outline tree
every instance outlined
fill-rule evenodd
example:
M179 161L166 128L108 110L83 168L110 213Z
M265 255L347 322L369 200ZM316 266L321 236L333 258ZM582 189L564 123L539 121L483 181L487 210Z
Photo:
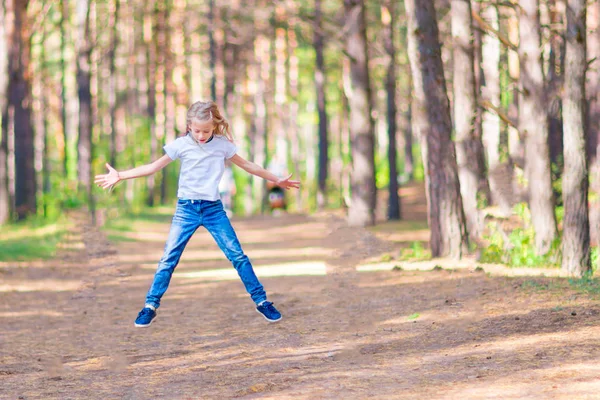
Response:
M344 0L345 12L346 44L346 51L350 59L350 77L352 88L352 93L349 99L350 111L350 130L352 146L352 163L351 190L352 190L348 221L351 226L366 226L375 224L376 189L375 182L374 149L374 137L372 116L371 89L369 75L365 17L365 6L363 0Z
M115 168L117 168L117 133L116 122L117 100L117 91L116 58L116 53L119 42L118 28L119 22L119 12L121 1L119 0L114 0L114 5L110 8L115 7L111 9L110 26L110 47L108 52L109 64L109 80L108 103L110 119L110 132L111 136L110 143L110 164Z
M530 210L534 229L537 253L541 255L548 253L554 240L557 236L556 220L554 210L554 200L552 187L548 140L548 129L547 106L542 65L539 7L539 0L525 0L520 2L521 12L519 20L519 27L520 39L519 52L521 68L520 79L521 96L519 100L519 129L526 137L525 150L526 158L525 173L528 181Z
M324 208L327 204L327 189L328 167L328 125L325 89L326 81L326 77L324 57L324 39L322 23L322 17L321 0L315 0L314 37L313 45L315 50L316 58L315 79L317 94L317 103L319 122L319 149L318 184L317 203L319 208Z
M396 51L394 42L395 16L396 11L394 1L387 1L382 10L382 18L384 26L384 47L389 58L387 69L385 84L387 99L388 151L389 175L389 191L387 216L389 220L397 220L401 219L401 214L400 201L398 193L397 148L396 134L397 128L396 120L397 116L396 97Z
M7 101L6 101L8 90L8 50L10 41L8 35L13 29L9 22L14 20L11 15L7 15L7 11L13 10L5 10L4 1L0 3L0 114L2 121L0 128L0 226L9 220L10 214L10 199L8 179L8 146Z
M8 50L8 64L9 72L7 121L10 132L11 126L14 133L15 149L15 210L18 220L36 213L36 177L34 165L34 135L31 117L31 100L30 45L30 32L27 17L28 1L7 0L7 14L12 13L14 20L12 31L8 32L10 46Z
M452 0L451 4L453 45L454 101L453 105L455 130L456 152L462 200L469 233L472 237L477 237L479 232L478 213L478 188L481 177L485 175L485 171L480 170L480 163L475 161L482 157L483 147L480 137L475 136L475 122L477 110L477 96L475 79L473 36L470 0Z
M600 144L600 130L591 128L600 126L600 0L596 0L590 3L587 12L587 27L588 31L587 38L587 57L592 60L587 71L587 86L586 93L589 105L587 115L588 137L588 153L592 166L596 165L596 169L598 169L599 163L598 155L599 155L598 147Z
M426 187L428 207L428 218L431 235L430 243L433 257L449 255L454 258L460 258L468 243L464 213L461 198L454 144L451 139L452 125L441 56L441 49L433 0L405 0L405 4L408 21L408 53L412 72L414 95L414 115L422 145L426 174Z
M67 80L67 73L68 67L66 62L67 60L67 40L68 36L66 32L66 25L69 19L69 0L63 0L61 3L61 18L59 23L59 27L61 40L60 70L61 76L61 94L60 98L61 120L63 135L64 154L63 155L63 173L64 179L68 179L69 175L70 143L67 114L68 107Z
M586 152L587 131L585 117L586 102L585 89L585 80L587 63L586 54L586 0L569 0L567 4L567 19L563 115L564 127L564 155L563 192L564 213L562 255L562 268L573 275L580 276L591 270L590 259L590 232L588 210L588 168Z
M77 81L79 105L79 132L77 149L79 157L78 162L78 179L80 189L85 191L89 205L93 215L94 208L93 199L91 188L92 142L92 129L93 125L92 114L91 73L91 55L92 49L90 33L90 4L89 0L77 0L77 11L78 34L77 49Z

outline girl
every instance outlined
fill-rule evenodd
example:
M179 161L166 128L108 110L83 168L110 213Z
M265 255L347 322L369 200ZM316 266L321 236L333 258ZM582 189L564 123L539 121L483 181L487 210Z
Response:
M152 175L176 159L181 159L178 193L178 200L169 235L152 284L147 294L145 305L135 321L135 327L148 327L156 317L156 310L160 305L160 301L168 286L173 272L179 261L184 248L195 231L202 225L207 229L238 273L247 291L256 305L256 310L272 323L281 320L281 315L271 302L267 301L266 294L254 271L249 259L244 253L219 197L218 186L224 170L225 160L229 160L249 173L260 177L287 189L299 187L300 181L290 180L291 175L281 179L259 166L238 156L229 129L229 125L213 101L194 103L187 112L187 134L164 146L165 155L152 163L125 171L119 172L107 164L108 174L95 176L95 183L104 189L111 189L122 180Z

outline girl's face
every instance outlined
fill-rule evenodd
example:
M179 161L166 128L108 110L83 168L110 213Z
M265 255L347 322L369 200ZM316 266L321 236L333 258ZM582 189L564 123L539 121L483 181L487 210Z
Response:
M209 140L213 133L214 125L212 120L205 121L201 120L194 118L196 119L192 119L189 129L189 131L195 140L200 143L205 143Z

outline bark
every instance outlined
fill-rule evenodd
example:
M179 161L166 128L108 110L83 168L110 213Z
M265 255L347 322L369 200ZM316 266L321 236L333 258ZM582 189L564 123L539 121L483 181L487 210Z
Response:
M595 0L589 6L587 14L587 26L588 30L587 41L587 56L588 60L594 60L590 65L587 72L587 86L586 93L588 100L587 127L588 125L588 153L591 164L598 169L598 147L600 144L600 49L600 0Z
M209 0L209 5L207 26L209 43L209 67L211 75L210 86L211 100L216 101L217 99L217 84L216 80L217 76L216 71L216 64L217 54L215 38L215 0Z
M173 21L174 2L164 2L165 16L165 47L161 50L165 54L163 76L164 84L164 124L162 132L158 138L160 143L158 151L159 155L162 146L175 140L176 136L176 89L174 81L175 58L173 49L174 45L173 40L173 28L175 25ZM164 170L160 177L160 200L161 204L167 204L167 194L170 183L170 175Z
M519 22L520 40L519 52L521 68L520 74L519 125L519 130L526 138L525 148L526 160L525 173L528 181L529 197L529 204L535 235L536 252L541 255L545 254L550 250L552 243L557 236L557 232L551 176L548 139L547 103L545 95L544 79L542 67L540 29L539 0L520 1L521 11Z
M146 14L153 17L147 21L148 25L145 30L149 34L144 36L146 51L146 72L147 104L146 115L148 119L150 139L150 160L156 160L158 153L158 145L156 117L157 105L157 67L158 59L157 54L165 55L166 48L164 28L165 22L164 10L159 8L154 1L148 1L147 6ZM156 181L156 175L152 175L147 178L148 195L145 203L150 207L154 206L156 198L158 197ZM160 61L164 69L164 56L161 56ZM160 80L163 82L161 86L164 91L164 81ZM164 168L160 173L165 174Z
M561 118L561 111L562 105L560 92L562 80L562 67L561 56L563 52L560 34L551 31L550 36L550 50L548 58L548 98L549 102L548 113L549 139L550 162L559 166L558 170L562 170L563 140L563 122ZM548 0L549 15L550 23L554 26L560 26L561 22L561 18L560 14L556 9L556 0ZM560 172L557 176L552 179L560 179Z
M117 87L116 83L117 79L116 70L116 53L119 42L118 28L119 20L119 12L121 0L114 0L114 9L112 15L110 24L111 34L109 53L109 75L108 102L110 122L110 133L111 137L110 142L110 164L115 168L117 168L116 160L117 156L117 135L116 120L117 98Z
M454 144L451 139L452 125L448 98L446 90L436 16L433 0L404 0L408 19L408 52L412 73L415 102L413 111L423 150L423 159L426 165L426 188L428 207L428 220L431 233L430 245L433 257L446 256L460 258L468 243L464 213L461 198Z
M581 276L591 271L590 258L590 231L588 211L588 169L586 153L587 130L585 126L585 110L586 106L585 87L585 79L587 62L586 55L586 0L569 0L567 4L567 24L566 39L564 101L563 111L564 131L564 149L563 200L565 212L563 226L562 259L562 269L575 276Z
M63 175L66 180L69 176L68 172L68 168L70 156L70 149L69 147L70 139L67 115L68 104L67 95L67 85L66 80L68 67L66 62L67 58L67 40L66 25L69 19L69 0L61 0L61 18L59 27L61 35L61 53L60 60L61 82L61 102L60 106L61 112L61 119L63 134L63 144L64 148L63 161Z
M513 85L512 94L512 102L509 106L507 118L512 122L518 121L519 115L519 87L515 83L519 81L519 73L520 75L518 48L508 50L508 69L510 81ZM524 155L524 139L520 134L516 126L508 123L508 143L510 160L514 166L524 169L525 162ZM519 20L516 10L510 10L508 21L508 40L512 43L518 43L519 39Z
M501 171L506 171L501 162L500 150L501 138L501 119L497 111L501 108L500 64L501 50L500 41L497 36L491 34L488 30L482 39L482 66L483 78L481 84L482 104L487 104L482 116L483 141L485 145L487 162L489 173L489 182L492 200L495 205L499 206L505 214L510 214L513 200L510 177L505 177ZM484 9L482 13L484 19L491 29L499 30L499 19L498 10L495 4L491 4Z
M471 0L452 0L452 17L454 85L454 115L456 150L459 178L463 205L469 233L471 237L475 238L479 236L478 199L478 189L480 180L485 177L485 170L480 170L480 164L473 161L481 159L483 152L483 146L480 137L475 136L474 128L476 119L477 97L475 82L474 53L471 8Z
M320 210L327 206L327 181L329 168L328 167L328 121L326 107L326 97L325 93L326 75L324 57L324 39L322 23L322 19L321 0L315 0L314 39L313 44L316 55L315 78L317 97L319 140L319 148L318 181L317 205Z
M77 81L79 105L79 123L78 152L79 157L78 162L78 178L80 188L85 191L88 196L88 200L91 200L91 181L92 141L92 108L91 85L91 50L92 52L90 33L90 4L88 0L78 0L77 5L78 36L77 51Z
M396 134L397 128L396 83L396 71L397 67L396 58L396 52L394 40L395 24L395 15L396 9L393 1L388 1L385 6L383 15L384 31L384 47L389 58L387 68L385 84L387 99L388 152L389 174L388 203L387 216L388 220L397 220L401 219L401 208L398 190L399 191L397 161L397 145Z
M27 13L28 1L16 1L10 0L6 2L7 8L7 14L14 13L14 23L12 31L8 32L10 45L8 52L9 59L8 114L8 124L14 128L15 170L15 210L17 219L23 219L36 213L36 177L34 165L34 136L31 107L32 100L31 87L30 42L29 38L31 33L28 26Z
M0 4L0 113L2 117L2 124L0 127L0 225L5 224L10 219L10 194L8 180L8 126L7 122L8 118L7 98L8 88L8 50L10 47L10 38L8 35L12 30L13 18L12 9L5 9L5 3L3 0Z
M373 122L371 116L372 105L368 63L365 17L365 6L363 0L344 0L345 12L345 22L347 31L346 44L346 51L350 59L350 75L352 87L352 94L349 99L350 105L350 128L351 132L353 165L352 172L352 196L349 210L348 221L351 226L366 226L375 224L376 189L375 184L374 149L374 139Z

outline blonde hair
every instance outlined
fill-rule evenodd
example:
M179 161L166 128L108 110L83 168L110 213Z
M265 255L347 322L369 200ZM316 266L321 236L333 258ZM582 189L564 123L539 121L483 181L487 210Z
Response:
M197 119L201 121L205 121L212 120L214 125L214 134L226 137L229 141L233 142L233 138L230 129L229 124L226 119L222 115L218 107L213 101L197 101L190 106L187 112L186 120L187 128L188 130L190 128L192 120Z

